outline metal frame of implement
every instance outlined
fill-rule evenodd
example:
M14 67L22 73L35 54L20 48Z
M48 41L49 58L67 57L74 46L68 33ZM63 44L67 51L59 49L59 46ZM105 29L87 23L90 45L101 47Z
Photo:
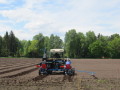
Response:
M95 75L97 73L93 72L87 71L75 70L75 71L79 72L83 72L87 73L91 75Z

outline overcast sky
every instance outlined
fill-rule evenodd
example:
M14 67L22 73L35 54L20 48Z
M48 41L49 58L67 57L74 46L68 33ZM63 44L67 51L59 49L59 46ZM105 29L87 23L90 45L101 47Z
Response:
M24 39L28 40L32 40L32 37L37 34L39 33L43 33L44 36L49 36L52 34L58 35L59 36L63 39L66 32L71 29L76 29L78 33L79 32L83 32L84 34L88 31L91 30L95 32L96 34L100 33L104 35L110 35L116 33L120 34L120 0L0 0L0 35L3 37L6 31L10 32L12 30L16 36L17 37L21 40Z

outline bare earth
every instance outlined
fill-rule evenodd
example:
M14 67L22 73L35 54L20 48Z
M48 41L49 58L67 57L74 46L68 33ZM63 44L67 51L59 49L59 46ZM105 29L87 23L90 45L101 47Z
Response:
M53 73L52 75L40 76L38 74L39 68L35 67L35 65L39 63L41 60L42 59L28 58L0 58L0 90L120 90L120 59L75 59L71 60L72 62L72 67L76 69L77 70L93 72L95 72L95 74L94 75L90 75L89 73L84 72L80 72L76 71L76 74L73 76L66 76L61 73Z

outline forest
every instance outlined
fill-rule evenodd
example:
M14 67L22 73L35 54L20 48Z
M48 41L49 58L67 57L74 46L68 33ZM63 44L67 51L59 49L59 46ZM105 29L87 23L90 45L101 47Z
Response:
M6 32L3 37L1 35L0 38L0 57L21 57L40 58L43 56L44 50L50 51L49 50L51 49L62 48L65 50L64 55L65 57L74 58L120 58L120 35L116 33L109 36L105 36L99 33L98 35L95 35L94 31L89 31L84 34L85 33L80 32L76 32L76 30L74 29L72 29L65 33L65 36L63 41L60 37L61 36L59 36L52 34L49 36L45 36L41 33L36 34L38 35L33 36L33 39L31 40L19 40L15 35L13 31L9 32Z

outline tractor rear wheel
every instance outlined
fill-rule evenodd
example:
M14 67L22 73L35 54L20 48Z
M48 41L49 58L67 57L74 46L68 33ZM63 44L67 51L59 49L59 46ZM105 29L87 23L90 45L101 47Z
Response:
M41 71L39 69L39 75L41 75Z
M71 76L75 74L75 70L73 69L69 69L67 73L70 77Z

